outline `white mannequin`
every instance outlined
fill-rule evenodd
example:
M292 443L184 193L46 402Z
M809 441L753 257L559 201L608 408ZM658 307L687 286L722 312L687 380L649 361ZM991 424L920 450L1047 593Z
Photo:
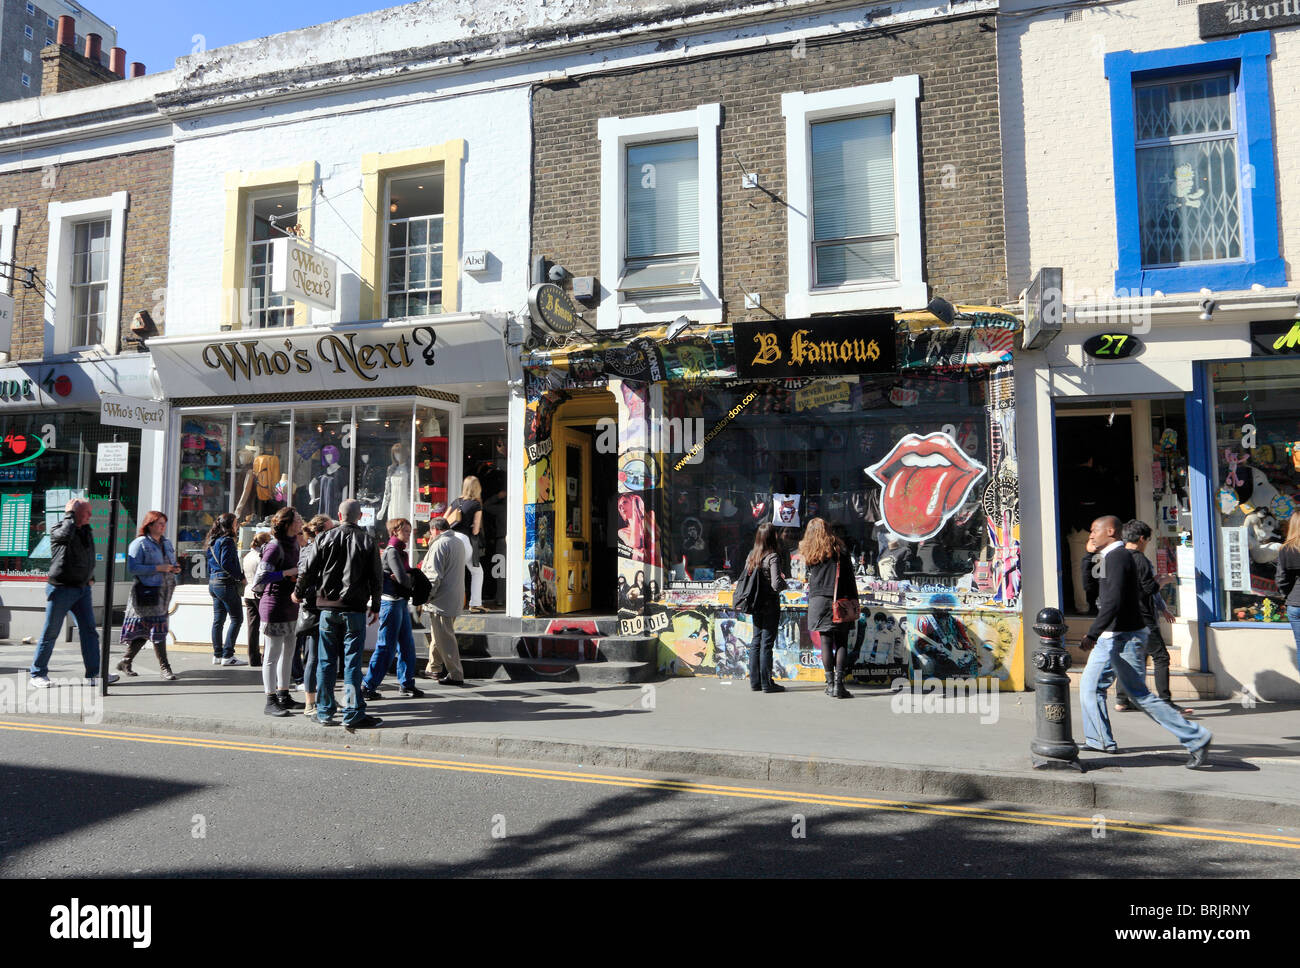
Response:
M377 520L382 522L394 518L411 518L410 495L411 484L410 473L410 464L406 446L398 442L391 449L392 462L387 471L382 502L377 515Z

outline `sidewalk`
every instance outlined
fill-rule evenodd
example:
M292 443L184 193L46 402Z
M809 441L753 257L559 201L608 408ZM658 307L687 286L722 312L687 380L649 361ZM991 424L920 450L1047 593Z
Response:
M1210 769L1185 770L1186 754L1166 732L1140 712L1111 714L1122 755L1080 754L1089 772L1032 770L1029 755L1035 712L1033 693L998 694L995 721L983 724L979 713L900 712L889 693L857 688L853 700L830 700L819 683L793 683L780 695L754 694L745 679L677 678L646 685L589 686L584 684L471 681L467 688L440 687L431 680L417 680L425 699L388 699L367 706L385 721L378 729L353 733L318 727L303 716L281 719L264 716L260 669L215 667L204 653L172 652L176 683L158 680L151 652L137 658L138 678L124 678L109 689L103 724L422 750L472 759L499 758L840 788L854 791L992 801L1100 812L1132 811L1179 822L1190 818L1300 827L1300 705L1260 703L1250 710L1226 699L1188 703L1214 734ZM13 700L26 686L32 646L0 644L1 719L19 719ZM80 676L76 644L59 644L51 666L51 678ZM1082 738L1076 694L1072 718L1076 742ZM395 697L396 687L390 676L381 691Z

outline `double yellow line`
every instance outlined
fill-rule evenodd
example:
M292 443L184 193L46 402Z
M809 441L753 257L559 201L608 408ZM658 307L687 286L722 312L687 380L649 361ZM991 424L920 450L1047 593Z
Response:
M712 784L676 779L626 776L481 763L470 763L402 755L343 750L336 751L229 740L201 739L63 725L0 720L0 729L88 739L107 740L395 766L631 788L868 810L888 811L955 818L987 820L1092 831L1095 825L1091 818L1075 816L792 791ZM1105 817L1105 832L1120 831L1168 837L1300 850L1300 837L1257 833L1243 833L1213 828L1147 823Z

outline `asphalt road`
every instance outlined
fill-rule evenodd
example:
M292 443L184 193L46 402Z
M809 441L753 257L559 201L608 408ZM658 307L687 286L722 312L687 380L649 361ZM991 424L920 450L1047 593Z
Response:
M722 780L636 775L625 772L487 760L478 763L331 745L176 734L122 727L86 728L33 720L20 728L0 727L0 878L22 877L702 877L1294 877L1300 874L1300 830L1207 824L1129 815L1098 818L1056 810L959 804Z

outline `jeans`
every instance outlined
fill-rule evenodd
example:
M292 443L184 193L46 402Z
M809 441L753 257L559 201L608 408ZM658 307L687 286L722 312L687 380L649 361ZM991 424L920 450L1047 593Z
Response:
M407 601L385 601L381 603L379 618L380 628L376 645L363 685L364 689L377 689L383 680L396 648L397 656L397 674L399 685L405 689L414 685L415 653L412 624Z
M1188 751L1199 749L1210 741L1212 735L1203 725L1190 723L1173 707L1149 691L1145 684L1145 647L1148 631L1144 628L1136 631L1103 633L1090 654L1082 675L1079 689L1085 745L1096 750L1116 749L1106 706L1106 692L1110 684L1118 678L1130 696L1154 721L1171 732Z
M753 637L749 646L749 677L751 688L756 689L765 688L771 685L773 674L774 651L779 625L779 613L772 616L753 615Z
M318 667L318 629L298 636L302 644L304 659L303 672L304 692L314 695L317 683Z
M1291 626L1296 643L1296 656L1297 668L1300 669L1300 606L1296 606L1288 605L1286 611L1287 618Z
M63 587L47 583L46 588L47 603L44 628L29 671L31 677L48 677L48 665L55 643L68 613L72 614L79 633L86 678L98 677L100 673L100 647L94 620L91 586Z
M213 600L214 617L211 633L214 656L218 658L233 658L235 641L242 625L243 605L238 584L225 584L209 583L209 590ZM222 629L228 617L230 623L224 638L224 652L222 641Z
M330 722L338 706L333 695L337 664L341 654L343 659L345 704L343 720L345 726L365 716L365 701L361 694L362 664L367 614L362 612L322 609L320 615L320 622L317 675L317 719L322 722Z

